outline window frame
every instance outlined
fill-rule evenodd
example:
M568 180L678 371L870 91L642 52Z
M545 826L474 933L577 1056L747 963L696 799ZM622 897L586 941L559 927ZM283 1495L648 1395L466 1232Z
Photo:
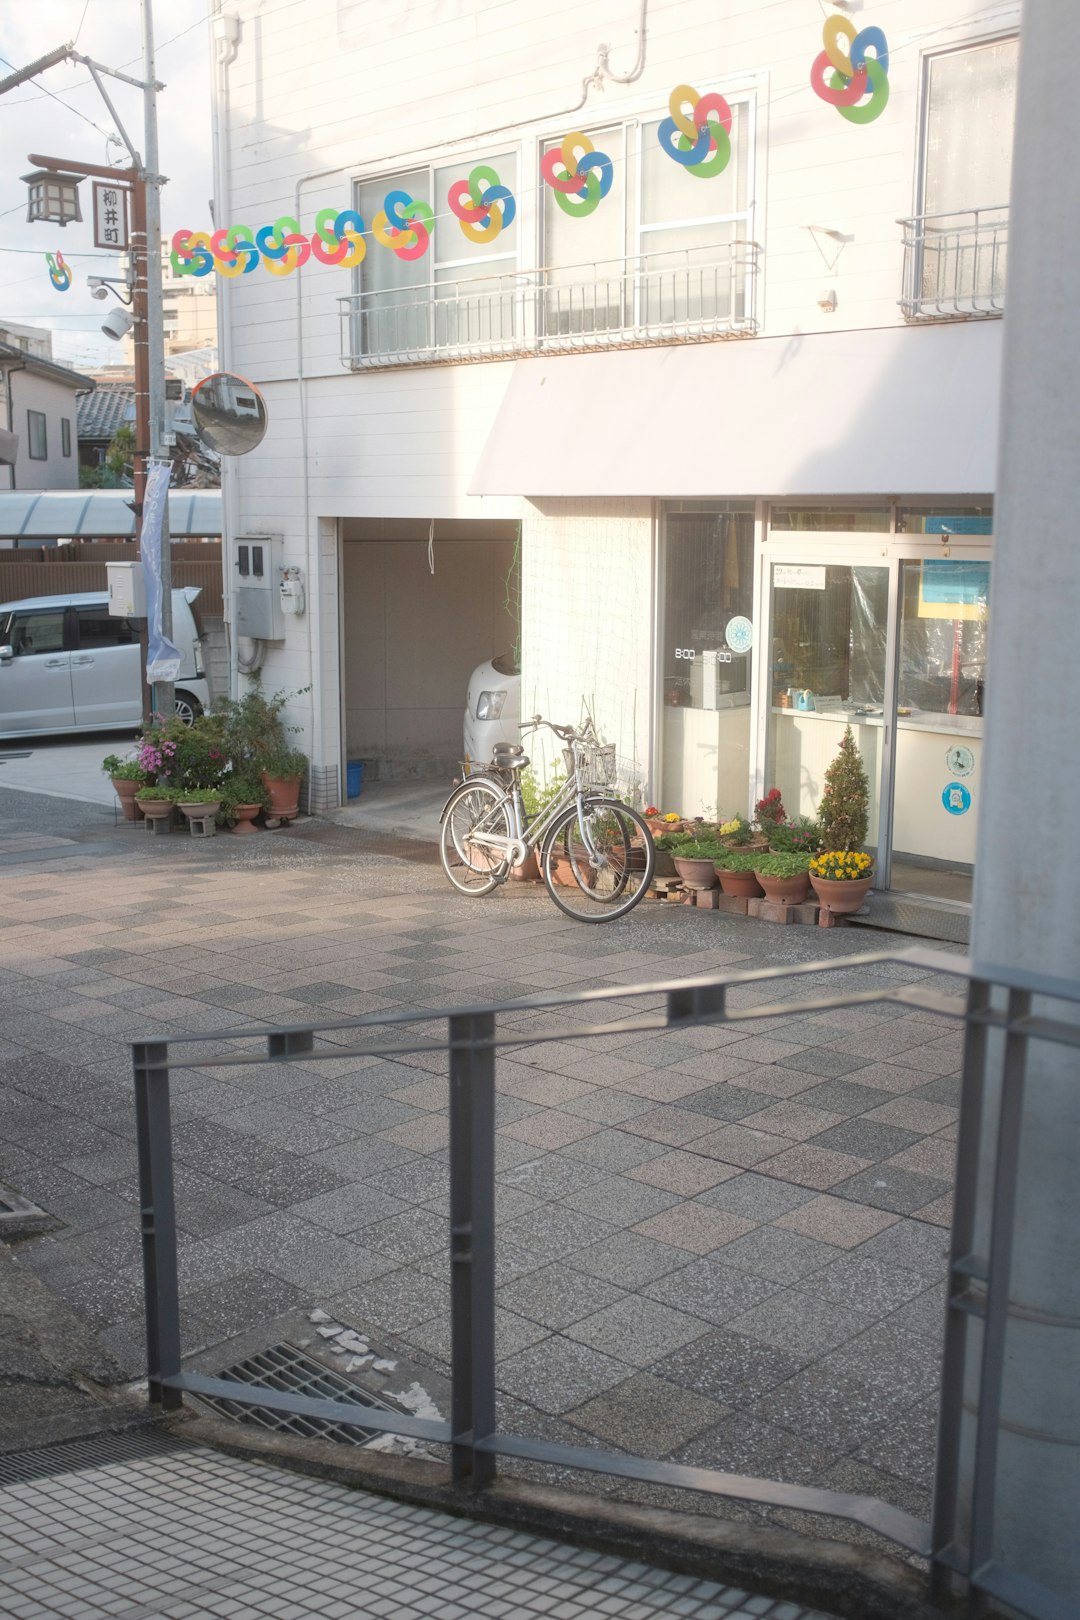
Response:
M1012 41L1019 43L1019 23L1006 27L1000 27L989 33L973 36L969 35L950 44L922 52L919 65L918 102L915 137L916 141L913 197L915 218L921 218L925 216L928 164L928 144L931 90L931 75L934 62L946 57L964 54ZM980 206L990 208L997 205L988 202ZM1005 197L1004 202L1008 206L1009 199Z
M27 408L27 438L28 458L37 461L48 461L48 455L47 416L45 412ZM40 451L35 451L35 425L40 422L40 439L41 447Z
M67 418L60 418L61 430L61 453L63 457L70 458L72 454L72 443L71 420Z

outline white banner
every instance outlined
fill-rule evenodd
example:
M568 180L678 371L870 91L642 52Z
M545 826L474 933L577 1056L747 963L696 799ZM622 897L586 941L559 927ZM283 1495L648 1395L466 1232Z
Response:
M167 518L167 502L172 463L155 461L150 463L144 496L140 534L140 549L145 581L148 629L148 641L146 675L149 682L173 682L179 673L181 660L178 650L162 633L162 545L172 543Z

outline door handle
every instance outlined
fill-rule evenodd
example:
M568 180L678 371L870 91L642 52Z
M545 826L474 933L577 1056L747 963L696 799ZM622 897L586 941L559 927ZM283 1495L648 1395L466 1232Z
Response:
M46 660L46 667L52 668L59 667L63 667L65 660L58 658Z
M79 665L91 665L94 661L93 657L89 656L84 656L82 657L76 657L72 659L72 663Z

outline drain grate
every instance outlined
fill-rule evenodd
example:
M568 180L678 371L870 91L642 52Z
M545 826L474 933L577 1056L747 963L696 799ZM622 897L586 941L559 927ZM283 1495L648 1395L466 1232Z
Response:
M282 1342L216 1374L220 1378L266 1389L333 1400L353 1408L395 1412L400 1409L367 1391L288 1344ZM269 1430L307 1438L325 1438L360 1447L383 1432L364 1428L362 1419L335 1421L244 1405L221 1398L199 1394L198 1401L221 1415Z
M971 915L970 908L923 902L917 899L900 898L888 895L875 895L869 904L869 914L860 913L853 921L859 926L877 928L960 944L969 944Z
M157 1428L150 1418L136 1426L57 1443L34 1450L0 1455L0 1489L73 1472L112 1465L190 1448L189 1443Z
M32 1202L0 1184L0 1241L8 1241L12 1238L30 1236L43 1231L51 1230L60 1224L55 1218Z

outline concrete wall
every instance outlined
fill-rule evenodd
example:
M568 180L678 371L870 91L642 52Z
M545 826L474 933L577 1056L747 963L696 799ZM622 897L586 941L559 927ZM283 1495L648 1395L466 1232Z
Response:
M461 759L463 714L468 677L477 664L512 647L517 635L516 617L506 609L506 577L513 564L513 541L477 539L434 542L435 574L430 573L426 540L347 540L343 542L342 623L346 756L375 760L378 777L450 776Z
M22 490L78 488L79 472L75 390L27 370L10 370L8 379L12 429L19 437L18 459L14 469L5 469L9 476L6 487ZM31 410L44 413L46 420L47 459L31 459L27 412ZM62 419L70 423L70 455L62 455ZM0 426L7 426L8 418L6 412L0 421Z

